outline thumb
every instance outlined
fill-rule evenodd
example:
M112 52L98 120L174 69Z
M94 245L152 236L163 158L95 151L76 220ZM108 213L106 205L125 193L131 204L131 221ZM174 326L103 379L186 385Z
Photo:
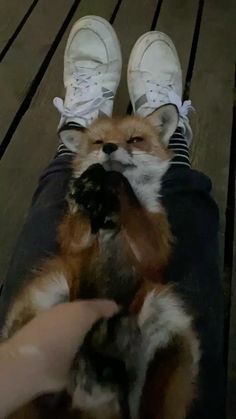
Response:
M82 340L84 335L88 332L95 322L102 318L107 318L111 317L119 311L119 308L115 302L107 300L84 300L71 303L67 305L67 313L65 313L68 318L68 322L70 318L70 328L74 328L78 337L78 334Z

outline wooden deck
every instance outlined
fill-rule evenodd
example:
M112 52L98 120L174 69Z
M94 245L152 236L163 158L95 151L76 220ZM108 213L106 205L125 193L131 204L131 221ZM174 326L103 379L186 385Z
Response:
M0 0L0 90L1 94L0 117L0 189L1 193L0 218L0 278L4 279L16 240L25 218L39 175L53 156L57 143L56 128L58 121L58 116L52 105L53 96L63 95L62 71L64 46L71 26L76 19L88 14L97 14L110 20L117 32L122 45L124 63L122 81L115 106L115 113L125 113L129 102L126 83L126 65L131 48L138 36L151 29L157 29L165 32L171 36L178 50L182 65L185 84L185 97L190 97L197 111L192 120L195 136L192 151L192 160L193 166L209 175L213 183L215 198L219 206L221 218L220 231L221 263L226 292L226 317L227 331L230 322L229 360L228 379L228 419L236 419L236 265L233 266L235 153L236 113L234 101L235 77L236 14L236 0L71 0Z

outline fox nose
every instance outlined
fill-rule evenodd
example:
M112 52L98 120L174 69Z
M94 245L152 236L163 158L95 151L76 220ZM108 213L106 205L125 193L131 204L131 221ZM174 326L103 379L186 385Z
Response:
M103 147L103 152L109 155L110 154L112 153L118 149L118 146L116 144L112 143L106 143Z

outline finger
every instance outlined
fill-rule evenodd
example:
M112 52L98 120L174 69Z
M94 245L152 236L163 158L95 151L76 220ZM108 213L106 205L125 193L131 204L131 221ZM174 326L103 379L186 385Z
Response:
M60 307L57 306L60 311L60 314L64 314L62 319L60 315L60 325L63 330L63 339L69 343L72 351L74 347L76 350L82 342L85 336L91 328L95 322L102 318L107 318L111 317L116 314L119 310L119 308L115 302L107 300L84 300L65 304Z
M119 307L115 302L110 300L94 299L95 300L83 301L79 301L81 305L82 304L89 310L91 310L91 314L93 314L97 320L102 317L108 318L112 316L118 312L119 311Z
M114 301L106 300L95 300L80 300L75 302L63 304L58 306L54 308L54 318L56 317L58 321L57 324L60 324L64 331L64 337L66 333L71 336L74 334L75 339L78 338L82 340L84 336L89 330L95 322L102 318L107 318L111 317L119 311L119 307L117 305Z

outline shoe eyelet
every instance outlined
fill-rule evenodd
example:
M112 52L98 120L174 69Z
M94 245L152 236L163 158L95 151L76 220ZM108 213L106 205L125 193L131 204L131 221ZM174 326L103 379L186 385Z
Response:
M151 92L153 92L152 88L150 91Z

